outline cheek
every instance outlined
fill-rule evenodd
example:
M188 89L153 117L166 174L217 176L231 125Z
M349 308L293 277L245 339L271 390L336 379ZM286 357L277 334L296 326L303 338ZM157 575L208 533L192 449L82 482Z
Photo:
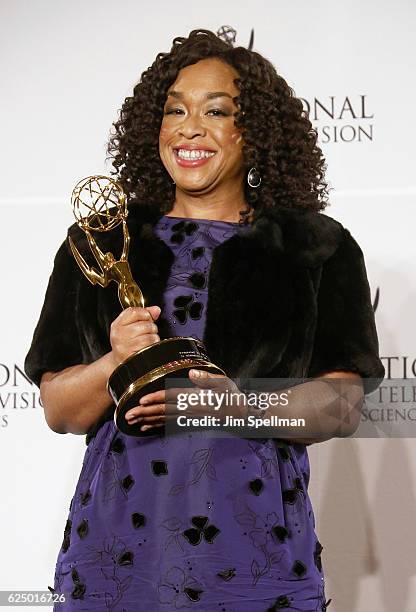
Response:
M159 142L161 145L169 143L170 139L174 136L174 132L175 132L174 128L167 123L162 122L159 133Z
M159 134L159 143L162 144L167 140L169 132L168 128L166 128L162 123Z
M233 148L237 154L242 152L243 142L243 138L241 132L234 130L230 133L230 134L228 138L228 146Z
M236 146L241 150L243 145L243 138L241 133L237 133L233 138L233 141Z
M169 152L168 148L171 140L171 130L168 128L162 125L160 129L159 136L159 155L164 165L169 162Z

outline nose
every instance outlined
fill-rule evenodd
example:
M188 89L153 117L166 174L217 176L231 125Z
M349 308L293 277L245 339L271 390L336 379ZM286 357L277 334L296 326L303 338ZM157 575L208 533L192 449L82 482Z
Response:
M180 134L184 137L188 139L192 139L198 136L204 136L206 133L205 127L203 125L199 116L195 114L190 114L185 116L180 126Z

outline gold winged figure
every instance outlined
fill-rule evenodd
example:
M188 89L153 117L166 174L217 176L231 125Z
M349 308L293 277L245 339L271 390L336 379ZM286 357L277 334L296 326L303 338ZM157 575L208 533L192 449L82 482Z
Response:
M105 288L111 281L115 281L118 285L118 294L119 300L123 308L135 306L144 307L144 298L142 292L137 284L133 279L129 263L127 259L129 249L130 239L125 218L122 221L123 227L123 235L124 239L123 250L120 259L116 260L114 256L111 252L103 253L98 246L91 233L84 225L83 229L87 237L91 250L99 266L101 273L88 265L69 236L69 242L72 252L79 266L86 277L93 285L98 284Z

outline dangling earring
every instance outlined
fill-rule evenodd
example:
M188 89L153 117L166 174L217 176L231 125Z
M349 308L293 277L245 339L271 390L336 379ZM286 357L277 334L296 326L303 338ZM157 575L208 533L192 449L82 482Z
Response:
M260 174L258 170L254 167L252 167L249 171L247 177L247 182L250 187L255 189L259 187L262 181L261 175Z

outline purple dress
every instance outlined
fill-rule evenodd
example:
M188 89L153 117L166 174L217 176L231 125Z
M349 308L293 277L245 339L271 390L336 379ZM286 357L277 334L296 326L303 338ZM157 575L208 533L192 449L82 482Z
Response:
M199 612L263 612L283 609L312 612L325 610L324 583L320 554L322 549L314 531L315 520L307 490L309 479L309 463L306 447L301 444L283 444L272 439L250 439L231 436L217 438L201 432L164 437L157 428L153 436L142 438L129 437L117 431L113 421L107 421L88 445L77 486L71 503L62 546L57 559L54 590L67 594L65 604L56 604L54 609L67 611L160 612L189 608ZM209 269L213 247L245 228L237 223L187 219L163 216L154 229L176 255L165 295L164 314L170 323L171 335L203 337Z

